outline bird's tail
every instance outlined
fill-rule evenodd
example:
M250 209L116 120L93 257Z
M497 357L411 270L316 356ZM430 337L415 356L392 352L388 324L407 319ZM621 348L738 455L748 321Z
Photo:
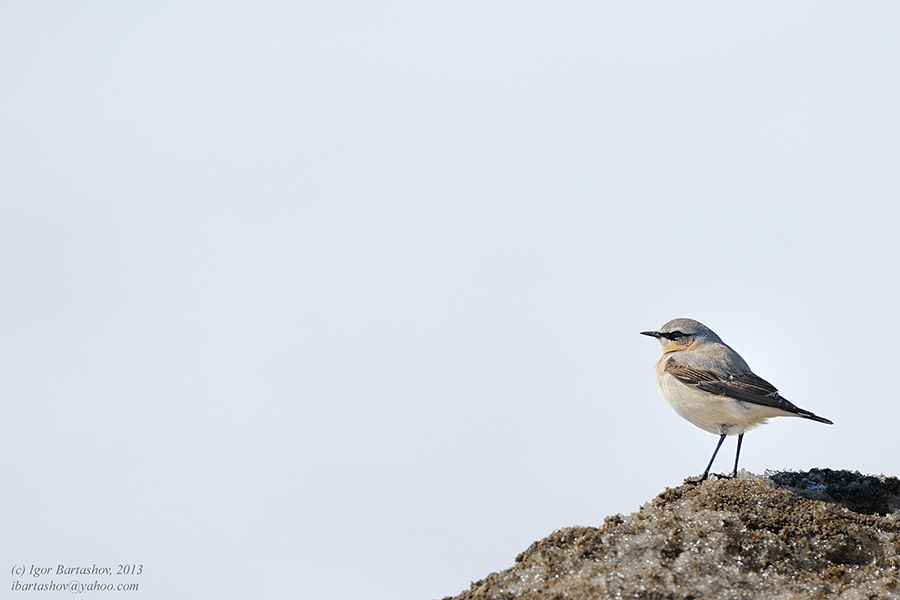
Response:
M826 418L818 416L811 412L801 409L797 413L798 416L819 422L831 425L833 422Z

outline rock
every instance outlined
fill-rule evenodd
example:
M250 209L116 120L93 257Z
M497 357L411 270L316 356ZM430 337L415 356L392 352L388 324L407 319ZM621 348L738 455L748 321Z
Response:
M856 472L815 469L808 472L768 472L764 477L742 471L736 480L712 478L700 484L689 483L663 492L633 515L608 517L601 528L577 527L562 529L537 542L517 557L514 567L479 580L454 600L568 599L635 598L651 600L674 599L900 599L900 480L894 477L865 476Z

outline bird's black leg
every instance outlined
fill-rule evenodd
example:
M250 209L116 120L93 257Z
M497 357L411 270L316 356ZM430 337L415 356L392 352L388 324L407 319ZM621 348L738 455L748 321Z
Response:
M738 463L743 435L741 432L738 437L737 443L737 447L735 460L733 473L732 474L732 478L736 478L737 474L738 467Z
M707 478L712 465L717 454L720 448L726 437L727 433L722 433L712 456L704 472L699 481L703 481Z

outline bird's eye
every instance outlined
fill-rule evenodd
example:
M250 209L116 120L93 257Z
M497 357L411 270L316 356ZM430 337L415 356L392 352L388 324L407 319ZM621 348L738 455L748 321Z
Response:
M684 337L685 334L679 331L674 331L669 334L670 339L678 339Z

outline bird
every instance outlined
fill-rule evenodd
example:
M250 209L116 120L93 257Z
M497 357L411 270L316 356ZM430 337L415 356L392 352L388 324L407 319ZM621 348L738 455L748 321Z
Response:
M720 436L712 456L698 482L705 481L726 435L737 435L737 447L732 478L736 477L743 435L748 430L764 423L770 418L780 416L795 416L831 425L832 421L796 406L780 395L777 389L767 381L754 374L744 359L708 327L693 319L679 318L670 321L656 331L644 331L639 333L659 339L664 353L655 366L657 386L661 394L677 414L701 429Z

